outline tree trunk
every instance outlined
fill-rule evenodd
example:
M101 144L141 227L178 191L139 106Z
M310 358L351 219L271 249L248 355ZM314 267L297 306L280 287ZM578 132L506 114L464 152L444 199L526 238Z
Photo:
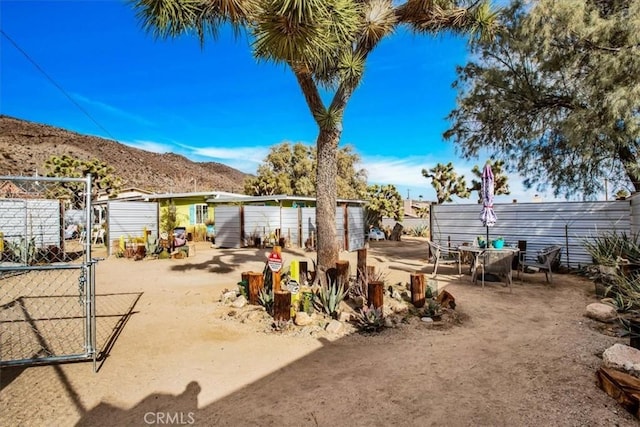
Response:
M336 232L336 226L335 222L337 191L336 179L337 175L337 151L341 133L342 132L337 126L331 129L321 129L317 141L317 199L316 212L318 269L324 271L335 266L339 256Z

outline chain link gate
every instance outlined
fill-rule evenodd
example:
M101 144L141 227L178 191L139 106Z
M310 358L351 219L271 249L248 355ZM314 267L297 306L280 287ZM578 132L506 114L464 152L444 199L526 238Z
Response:
M93 360L94 372L96 368L95 260L91 256L92 217L91 194L91 175L84 178L17 177L0 176L0 367L5 366L85 360Z

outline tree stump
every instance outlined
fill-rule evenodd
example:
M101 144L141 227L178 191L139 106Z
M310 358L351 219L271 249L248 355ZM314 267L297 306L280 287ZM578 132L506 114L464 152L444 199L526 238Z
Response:
M264 277L262 273L256 272L247 272L248 290L248 295L249 303L256 305L260 303L258 297L260 292L264 286ZM242 276L244 277L245 272Z
M413 305L418 308L422 308L425 304L426 289L425 288L425 275L421 273L410 274L411 292L411 300Z
M400 223L396 223L390 235L389 240L394 241L400 241L402 233L403 227Z
M368 283L368 296L367 300L368 306L372 305L376 308L381 308L383 305L384 282L380 281L372 281Z
M336 262L337 278L337 283L342 284L345 291L349 288L349 278L350 274L349 261L345 260L340 260Z
M274 321L289 321L291 317L291 293L287 291L279 291L274 293Z
M357 277L357 281L360 283L367 283L366 276L366 270L367 266L366 264L367 252L367 248L362 248L357 251L357 269L356 273Z

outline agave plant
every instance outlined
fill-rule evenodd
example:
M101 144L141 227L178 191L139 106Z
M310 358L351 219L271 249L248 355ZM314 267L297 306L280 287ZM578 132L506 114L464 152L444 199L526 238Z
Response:
M331 283L328 285L324 285L319 288L315 295L314 306L315 304L317 310L324 312L330 316L334 317L337 313L340 302L344 300L346 293L342 284L338 285Z
M363 307L359 312L357 316L357 325L360 330L364 332L377 332L384 328L385 326L384 316L382 308L377 308L372 305L368 307Z
M274 307L274 295L272 290L267 290L266 288L262 288L258 295L258 301L261 306L263 306L269 315L273 315Z

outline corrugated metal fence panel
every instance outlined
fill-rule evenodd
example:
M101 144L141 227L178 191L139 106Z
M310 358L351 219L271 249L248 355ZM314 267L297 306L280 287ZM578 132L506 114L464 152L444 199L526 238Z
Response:
M310 238L312 233L316 236L316 208L301 208L301 214L302 222L301 220L302 228L302 235L303 247L306 241Z
M363 207L347 207L348 227L348 246L347 250L352 251L358 250L364 248L365 244L365 216Z
M35 238L36 247L41 247L51 245L60 246L60 235L61 231L60 216L60 206L58 200L40 199L30 199L26 200L18 199L0 199L0 232L2 232L6 241L17 243L23 238L31 239Z
M527 241L527 252L534 252L553 244L563 245L562 264L575 267L592 263L591 258L585 250L583 244L584 240L606 231L628 232L630 228L630 214L628 201L610 201L608 202L562 202L540 203L497 204L493 206L499 220L494 227L489 228L489 238L500 236L504 237L506 245L515 244L520 240ZM442 244L454 246L473 241L477 236L485 236L488 230L481 225L480 218L481 205L435 205L432 210L432 238Z
M246 235L252 235L256 234L261 237L267 236L280 228L280 206L244 206L244 229Z
M630 198L631 210L631 230L633 234L640 234L640 193L636 193L633 197Z
M345 226L345 208L342 206L338 206L336 209L335 219L336 231L336 242L340 250L345 250L345 231L346 233Z
M237 248L241 247L241 225L240 206L215 206L215 219L216 231L215 242L217 246L225 248Z
M142 237L145 227L153 236L158 236L158 204L154 202L107 201L108 223L108 239L111 241L118 239L122 236L126 238L131 237Z
M287 239L290 244L295 247L302 247L300 240L299 216L300 212L299 208L287 207L283 207L281 211L281 236Z
M61 225L60 216L60 204L59 200L41 199L30 200L30 199L26 201L27 211L27 233L30 238L35 238L36 247L44 247L50 245L60 246Z

